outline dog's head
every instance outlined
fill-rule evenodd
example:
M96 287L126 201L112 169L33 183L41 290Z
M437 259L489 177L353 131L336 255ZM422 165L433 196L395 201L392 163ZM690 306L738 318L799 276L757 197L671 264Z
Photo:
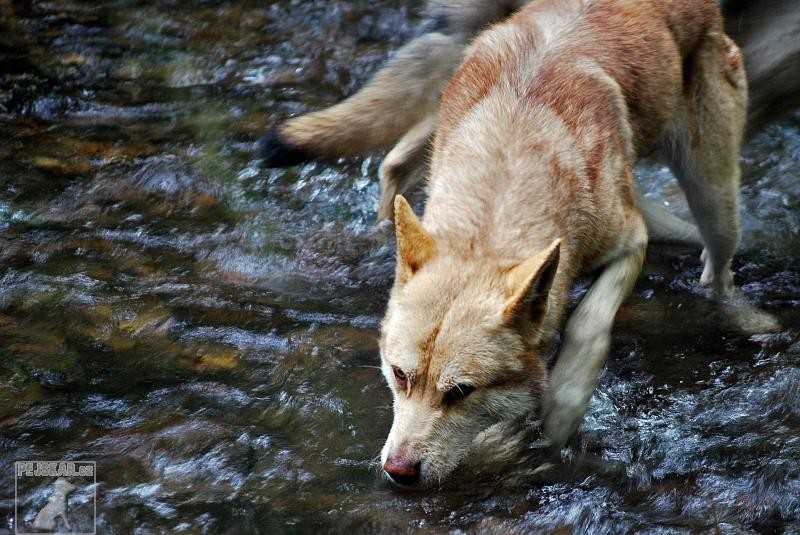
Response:
M383 324L380 343L383 372L394 396L394 422L382 452L383 469L393 481L402 485L429 487L441 483L462 463L468 468L467 458L474 440L480 433L496 423L517 419L538 411L546 383L545 361L537 352L541 326L547 312L549 291L558 266L560 244L556 241L545 251L515 266L498 268L485 261L471 261L438 249L435 241L424 229L405 200L398 196L394 206L397 238L397 265L396 280Z
M56 493L67 494L78 488L69 481L63 477L59 477L54 483L54 488Z

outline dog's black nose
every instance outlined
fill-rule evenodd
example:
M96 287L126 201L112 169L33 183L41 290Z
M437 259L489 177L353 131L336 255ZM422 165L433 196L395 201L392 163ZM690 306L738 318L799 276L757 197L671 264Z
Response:
M404 456L396 455L388 458L383 467L384 471L390 476L393 481L401 485L410 486L416 484L419 480L421 462L409 458Z

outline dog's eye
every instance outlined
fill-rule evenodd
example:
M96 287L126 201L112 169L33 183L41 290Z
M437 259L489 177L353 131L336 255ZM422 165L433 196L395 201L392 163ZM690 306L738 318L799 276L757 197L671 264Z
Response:
M453 387L446 392L444 396L444 402L450 405L458 402L463 400L469 396L475 389L472 385L460 384Z
M407 381L407 377L403 371L397 367L393 367L393 372L396 380L401 387L405 388Z

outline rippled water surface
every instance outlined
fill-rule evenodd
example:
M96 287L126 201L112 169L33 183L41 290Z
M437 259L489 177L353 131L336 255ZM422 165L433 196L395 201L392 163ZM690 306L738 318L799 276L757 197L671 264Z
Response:
M393 244L374 230L379 155L329 166L312 164L289 170L261 170L252 153L257 135L279 118L332 103L353 91L414 29L419 2L394 0L80 2L0 0L0 474L0 532L14 530L13 461L27 459L95 460L98 533L519 532L562 529L566 532L767 533L800 531L800 115L772 126L749 142L743 154L743 245L735 263L737 280L748 297L779 317L786 329L775 335L746 338L721 330L696 284L700 273L697 251L651 246L646 270L618 318L610 361L571 453L547 477L492 492L399 493L381 484L373 461L391 422L390 397L377 368L377 329L393 275ZM652 163L638 172L646 194L686 214L678 188L665 170ZM22 520L29 523L46 500L41 493L20 500Z

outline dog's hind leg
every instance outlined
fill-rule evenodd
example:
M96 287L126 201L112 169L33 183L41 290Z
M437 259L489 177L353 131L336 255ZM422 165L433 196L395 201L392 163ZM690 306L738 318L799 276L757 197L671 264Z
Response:
M379 172L381 187L381 195L377 221L392 220L394 215L394 197L399 194L403 195L423 178L426 165L426 156L436 125L436 119L434 115L429 115L409 130L392 150L387 154L382 163Z
M710 287L727 320L737 328L746 332L761 332L774 330L779 326L772 317L748 304L746 300L734 290L731 262L740 238L738 194L740 173L738 158L745 120L747 89L740 51L723 32L706 33L691 59L686 62L684 77L687 81L683 100L664 143L665 152L671 167L686 195L689 206L696 221L705 246L703 257L704 266L700 284Z
M589 400L595 389L600 371L605 362L610 349L612 328L615 316L621 304L631 291L640 272L644 257L647 239L643 225L634 241L639 243L608 264L593 284L569 319L565 331L564 339L550 377L550 391L544 406L544 432L554 448L561 448L576 430L584 414Z

